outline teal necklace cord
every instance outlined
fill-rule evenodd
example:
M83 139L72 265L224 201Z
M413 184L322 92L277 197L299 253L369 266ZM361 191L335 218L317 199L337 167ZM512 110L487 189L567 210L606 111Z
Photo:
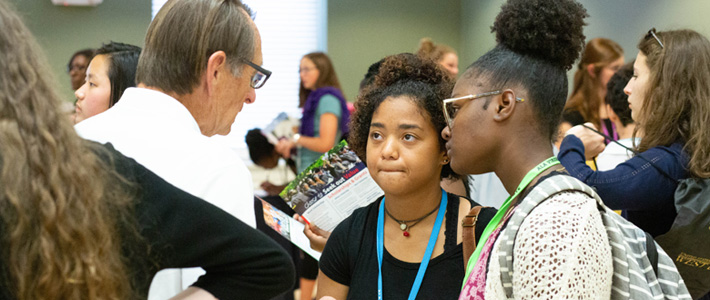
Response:
M554 156L547 159L529 171L525 176L516 189L514 194L507 198L498 211L485 228L477 244L477 247L467 263L466 272L462 285L462 290L465 285L475 265L478 261L481 252L492 232L498 227L505 216L511 208L511 202L529 185L531 181L543 172L551 167L560 163L558 159Z
M434 247L436 243L444 217L447 205L448 198L446 193L442 188L441 192L442 194L435 223L432 229L427 247L412 287L408 299L410 300L414 300L416 297L420 288L427 268L432 256ZM378 263L378 299L383 300L383 284L382 267L384 247L384 214L385 198L382 199L379 210L377 226L376 244Z

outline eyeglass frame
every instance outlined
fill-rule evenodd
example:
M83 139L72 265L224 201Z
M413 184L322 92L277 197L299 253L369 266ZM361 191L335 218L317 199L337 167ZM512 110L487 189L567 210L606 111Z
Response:
M461 100L473 100L502 94L506 91L503 90L497 90L495 91L476 94L472 94L465 96L454 98L450 98L442 100L443 108L444 115L447 126L451 129L452 127L453 121L456 116L451 117L446 107L447 104L455 102ZM516 97L516 102L524 102L525 100L524 98Z
M257 71L250 79L250 86L255 89L258 89L264 86L267 81L270 77L272 73L271 71L267 70L260 66L255 64L249 60L243 59L243 62L253 68ZM266 76L262 83L256 87L255 81L255 78L260 75Z
M655 39L658 43L662 49L664 49L664 45L661 41L660 39L656 34L656 28L654 27L650 29L647 34L646 37L650 36L649 35L655 38Z

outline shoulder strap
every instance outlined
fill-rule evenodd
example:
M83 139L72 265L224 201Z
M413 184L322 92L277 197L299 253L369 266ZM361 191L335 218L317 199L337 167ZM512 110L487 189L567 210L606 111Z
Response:
M482 206L474 206L464 218L461 225L462 227L463 261L465 267L466 266L470 257L476 248L477 244L475 234L476 223L478 219L479 214L483 208Z
M649 233L645 232L646 238L645 242L646 246L647 256L650 262L654 272L654 274L658 274L658 253L654 239Z

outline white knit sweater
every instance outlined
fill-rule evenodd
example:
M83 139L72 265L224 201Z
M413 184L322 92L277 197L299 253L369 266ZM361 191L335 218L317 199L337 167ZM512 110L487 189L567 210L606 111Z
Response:
M580 192L564 192L552 196L537 207L526 217L517 233L514 249L513 293L515 299L609 299L611 294L613 267L613 261L609 240L594 198ZM500 276L500 265L498 259L490 259L486 276L485 299L506 299ZM497 258L500 250L500 239L495 242L490 258Z

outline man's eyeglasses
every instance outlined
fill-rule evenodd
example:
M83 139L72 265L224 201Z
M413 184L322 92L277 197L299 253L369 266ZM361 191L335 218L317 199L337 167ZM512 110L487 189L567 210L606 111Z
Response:
M253 63L247 60L244 60L245 63L256 70L257 71L252 77L250 81L250 86L255 89L258 89L262 87L266 82L269 78L271 76L272 72L265 69L260 66Z
M651 35L656 40L662 49L665 47L659 38L656 33L656 29L655 28L651 28L648 32L646 36L646 38L650 37Z
M486 97L502 94L503 92L501 89L496 91L488 92L479 94L463 96L463 97L444 99L443 102L444 109L443 109L446 122L450 129L452 127L453 121L460 106L455 103L461 100L473 100ZM522 102L526 100L522 98L516 97L516 101Z

